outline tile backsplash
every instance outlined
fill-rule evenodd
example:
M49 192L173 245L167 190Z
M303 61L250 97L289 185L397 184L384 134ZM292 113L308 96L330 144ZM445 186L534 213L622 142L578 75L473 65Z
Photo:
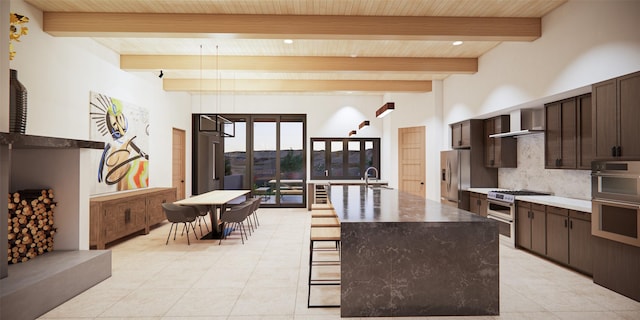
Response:
M544 134L534 134L518 137L518 143L517 168L501 168L498 172L498 187L508 189L525 189L550 192L554 195L559 196L587 200L591 200L591 178L589 170L544 169Z

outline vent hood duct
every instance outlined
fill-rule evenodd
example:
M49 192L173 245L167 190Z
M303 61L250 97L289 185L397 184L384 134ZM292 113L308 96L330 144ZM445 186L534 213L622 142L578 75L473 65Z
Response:
M532 134L544 133L544 121L545 121L543 108L537 108L533 109L524 109L512 111L510 114L510 127L511 131L506 133L501 133L489 135L492 138L515 137Z

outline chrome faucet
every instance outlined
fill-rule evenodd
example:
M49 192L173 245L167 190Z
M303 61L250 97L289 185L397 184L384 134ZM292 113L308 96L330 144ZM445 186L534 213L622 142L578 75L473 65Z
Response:
M378 171L374 166L367 168L365 172L365 185L369 186L369 171L372 170L375 172L375 176L374 177L377 181L379 178L378 174L379 175Z

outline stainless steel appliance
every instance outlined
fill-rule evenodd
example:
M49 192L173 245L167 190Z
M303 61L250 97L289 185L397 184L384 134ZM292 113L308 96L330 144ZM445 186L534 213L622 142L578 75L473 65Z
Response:
M640 161L593 161L592 166L592 235L640 247Z
M516 196L549 195L548 193L526 190L498 190L488 192L487 197L488 202L487 209L487 218L495 220L499 223L499 231L502 242L512 247L515 247L515 228L516 204L515 205Z
M441 202L455 207L464 208L462 192L470 187L470 180L471 170L470 157L471 153L470 150L450 150L450 151L441 151Z

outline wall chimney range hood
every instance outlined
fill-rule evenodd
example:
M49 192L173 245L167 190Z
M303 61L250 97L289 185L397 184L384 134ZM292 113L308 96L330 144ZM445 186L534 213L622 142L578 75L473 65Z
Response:
M516 138L520 136L532 134L544 133L545 127L544 108L536 108L534 109L521 109L510 112L510 132L489 135L490 138L495 138L512 137Z

